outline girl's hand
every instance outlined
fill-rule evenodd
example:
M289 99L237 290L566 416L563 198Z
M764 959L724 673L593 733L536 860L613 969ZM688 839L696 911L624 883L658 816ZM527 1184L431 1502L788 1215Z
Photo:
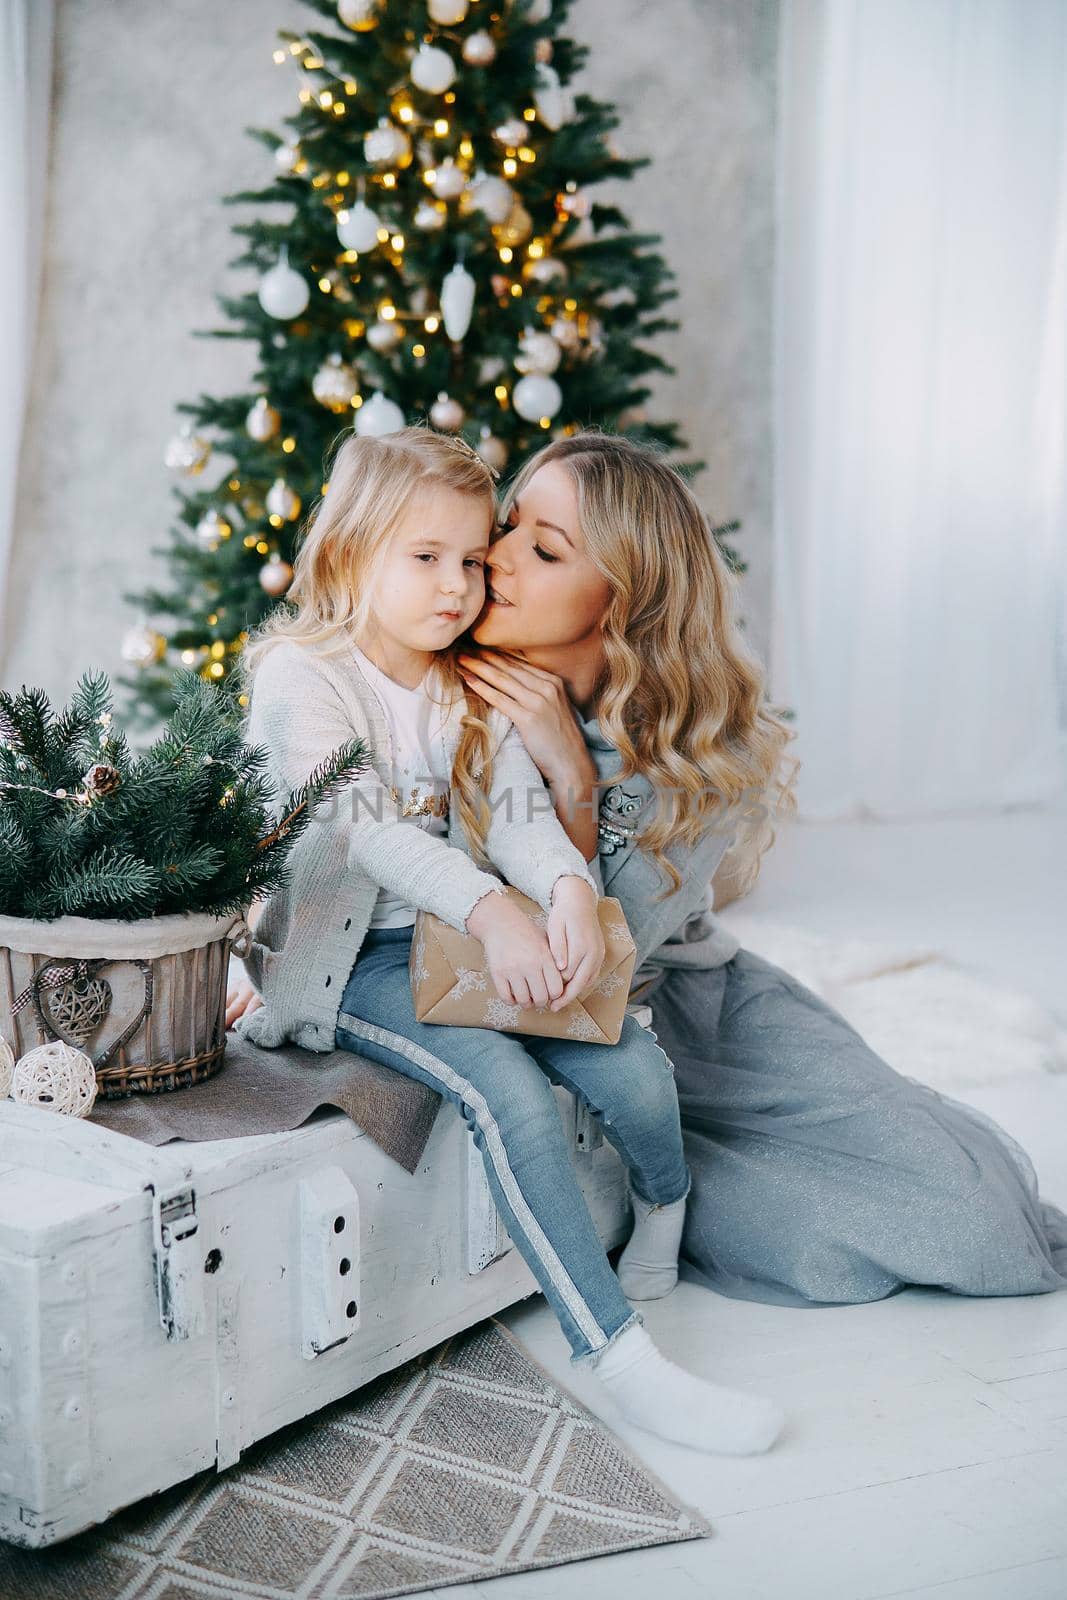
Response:
M548 782L569 781L574 773L596 772L561 677L509 653L483 648L478 655L462 653L457 657L465 682L513 722L530 757Z
M545 1005L561 994L564 985L545 934L520 907L500 894L489 892L476 904L467 920L466 929L481 941L486 954L486 962L497 994L507 1003L527 1007Z
M238 1018L247 1012L250 1014L263 1005L262 997L247 978L241 978L231 983L228 988L225 1021L225 1028L230 1029Z
M547 930L549 945L565 984L562 994L552 1003L551 1010L559 1010L582 995L598 977L604 962L606 948L597 913L598 898L584 879L570 874L558 879L553 891Z

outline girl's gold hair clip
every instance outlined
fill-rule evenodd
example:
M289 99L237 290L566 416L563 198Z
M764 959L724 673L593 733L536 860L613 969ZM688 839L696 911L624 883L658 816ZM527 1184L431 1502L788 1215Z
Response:
M480 464L490 475L494 482L499 481L500 475L499 471L484 460L472 446L459 435L446 436L452 446Z

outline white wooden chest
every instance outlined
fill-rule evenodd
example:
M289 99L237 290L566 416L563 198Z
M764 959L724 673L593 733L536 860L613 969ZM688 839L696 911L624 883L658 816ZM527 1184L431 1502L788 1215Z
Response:
M341 1112L330 1112L289 1133L155 1147L95 1125L0 1101L0 1538L31 1548L61 1540L210 1465L225 1469L252 1443L537 1290L536 1282L499 1220L474 1143L454 1106L442 1106L416 1174L406 1172ZM581 1186L606 1249L627 1237L629 1210L624 1166L568 1091L556 1087Z

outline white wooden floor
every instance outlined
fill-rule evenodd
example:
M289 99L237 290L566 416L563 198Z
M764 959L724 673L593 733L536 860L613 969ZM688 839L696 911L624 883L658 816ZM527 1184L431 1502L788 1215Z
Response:
M618 1426L629 1448L714 1525L712 1538L558 1567L438 1592L507 1600L872 1600L1064 1600L1067 1595L1067 1293L978 1300L917 1288L868 1305L798 1310L733 1301L684 1283L666 1300L644 1306L649 1330L669 1355L710 1378L774 1396L790 1413L790 1425L770 1454L741 1460L705 1456ZM1024 986L1067 1018L1067 813L1015 812L1002 818L900 825L794 825L777 842L750 905L824 933L922 935L956 958ZM1036 1076L974 1091L952 1091L986 1111L1019 1139L1035 1162L1045 1197L1067 1207L1067 1077ZM539 1361L586 1404L609 1420L591 1378L570 1367L566 1343L540 1295L503 1318Z

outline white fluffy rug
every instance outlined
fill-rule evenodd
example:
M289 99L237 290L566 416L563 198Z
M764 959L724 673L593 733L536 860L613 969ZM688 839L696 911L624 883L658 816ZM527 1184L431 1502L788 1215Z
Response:
M983 1085L1037 1071L1067 1072L1067 1032L1053 1015L1031 997L948 960L940 951L928 946L831 938L760 916L734 904L719 914L719 919L738 936L743 946L782 968L837 1009L883 1059L900 1072L940 1089Z

